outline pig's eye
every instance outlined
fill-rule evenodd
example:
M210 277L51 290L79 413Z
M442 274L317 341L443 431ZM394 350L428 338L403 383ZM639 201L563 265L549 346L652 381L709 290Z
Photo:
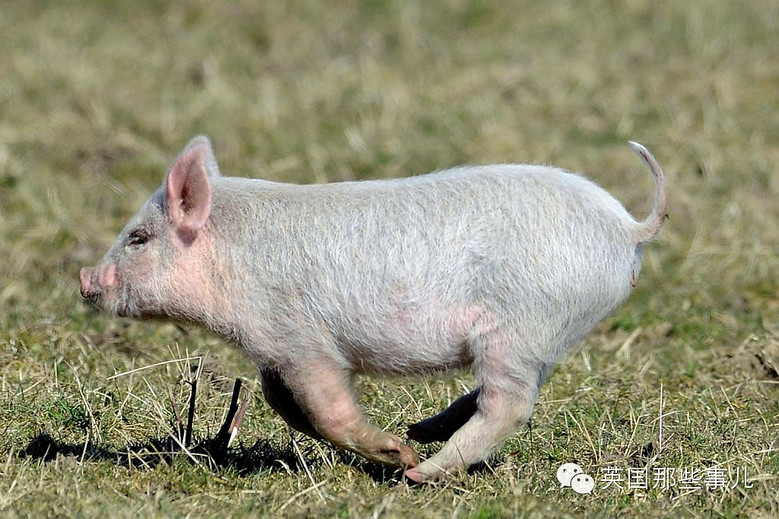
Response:
M140 229L136 229L130 233L127 241L127 245L133 247L137 247L146 244L149 239L149 234L145 231Z

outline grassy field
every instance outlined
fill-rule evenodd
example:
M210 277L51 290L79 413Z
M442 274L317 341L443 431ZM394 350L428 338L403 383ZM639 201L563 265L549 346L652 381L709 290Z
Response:
M0 512L5 517L239 517L243 516L382 517L734 517L779 517L779 121L779 3L770 0L678 2L626 1L362 1L106 2L5 1L0 9ZM195 329L95 315L79 302L78 267L97 263L125 221L158 185L167 167L191 135L210 134L224 173L303 183L411 175L464 163L546 162L587 173L642 219L650 204L651 179L625 142L636 139L654 151L670 183L670 218L658 241L647 248L643 274L632 297L556 369L542 390L532 425L516 434L488 464L436 486L410 487L395 474L291 432L262 400L255 370L239 350ZM361 380L362 400L369 419L394 432L439 410L474 384L468 373L439 380ZM194 443L213 437L227 412L233 380L242 376L250 410L225 463L175 449L173 404L183 413L195 376L198 382ZM576 462L597 481L591 495L560 488L554 474L566 462Z

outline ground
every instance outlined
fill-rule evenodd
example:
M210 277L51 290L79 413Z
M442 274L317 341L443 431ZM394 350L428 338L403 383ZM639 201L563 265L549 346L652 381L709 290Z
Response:
M5 2L0 17L0 485L0 511L4 516L219 517L264 516L410 517L722 516L775 517L779 514L779 179L779 5L775 2L530 1L372 1L210 2L53 2ZM640 219L650 208L651 179L625 142L636 140L651 148L669 177L669 219L659 239L647 247L644 268L632 297L560 364L542 390L531 428L523 428L485 465L435 486L408 486L400 476L291 432L261 399L256 370L239 350L197 329L156 322L136 322L95 314L79 301L77 269L97 262L126 220L158 185L167 167L191 136L202 133L212 137L223 173L299 183L405 176L466 163L538 162L584 172L615 195ZM360 380L361 399L370 420L402 436L406 425L436 412L474 385L468 372L441 379ZM174 408L185 414L193 377L198 380L193 444L214 436L228 408L233 380L241 376L250 405L246 418L223 464L176 448ZM557 468L573 461L596 480L591 495L559 487ZM418 447L425 457L439 446Z

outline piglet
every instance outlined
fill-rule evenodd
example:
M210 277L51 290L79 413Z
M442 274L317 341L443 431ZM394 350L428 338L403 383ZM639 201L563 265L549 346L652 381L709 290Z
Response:
M555 168L535 165L495 165L457 168L404 179L299 185L221 176L209 139L201 136L192 140L169 169L162 184L124 229L98 266L80 270L81 295L101 309L120 316L140 318L164 317L198 324L245 349L259 366L266 401L294 428L377 462L405 468L405 477L417 482L432 481L484 460L531 416L542 380L560 354L568 350L628 296L638 277L643 245L657 235L665 219L666 191L663 173L652 155L638 143L629 144L647 165L655 181L654 205L647 219L639 223L606 191L581 176ZM479 385L439 414L410 427L407 435L419 442L446 441L439 452L420 464L417 453L397 436L366 423L355 400L352 383L356 374L420 376L470 367Z

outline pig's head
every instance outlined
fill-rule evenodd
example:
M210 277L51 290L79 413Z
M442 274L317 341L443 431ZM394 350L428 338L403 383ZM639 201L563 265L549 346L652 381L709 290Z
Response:
M209 140L205 137L197 137L191 141L169 170L161 186L127 224L98 266L80 270L80 289L82 296L99 308L121 316L138 317L170 317L178 319L202 321L205 314L212 314L214 300L209 298L214 282L210 225L212 180L220 175Z

